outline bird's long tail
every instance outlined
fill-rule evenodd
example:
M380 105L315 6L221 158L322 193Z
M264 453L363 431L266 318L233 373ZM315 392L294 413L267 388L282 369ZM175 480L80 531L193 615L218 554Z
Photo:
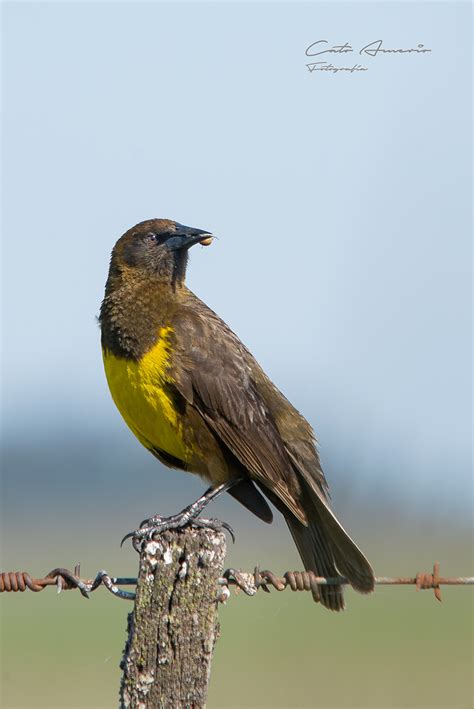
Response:
M362 593L368 593L374 590L374 573L368 561L340 524L326 504L308 484L303 481L303 494L301 499L308 521L308 526L305 526L286 510L285 518L306 569L314 572L317 576L334 577L342 575L347 578L354 589ZM314 599L329 609L337 611L344 609L343 587L339 585L320 586L313 594Z

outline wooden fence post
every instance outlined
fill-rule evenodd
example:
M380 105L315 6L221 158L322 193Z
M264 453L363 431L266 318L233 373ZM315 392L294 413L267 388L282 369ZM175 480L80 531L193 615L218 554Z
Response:
M189 527L182 530L165 532L145 545L141 554L134 609L128 616L128 636L121 665L123 672L120 690L120 709L197 709L205 707L214 646L219 632L217 605L218 586L217 579L222 575L226 551L225 534L206 528Z

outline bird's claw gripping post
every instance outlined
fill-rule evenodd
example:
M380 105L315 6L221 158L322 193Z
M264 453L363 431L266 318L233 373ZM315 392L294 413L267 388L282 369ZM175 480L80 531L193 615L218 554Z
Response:
M227 531L231 538L233 543L235 543L235 534L233 528L227 523L218 519L214 518L197 518L191 521L190 525L200 528L207 528L213 530L217 532L222 532Z
M208 528L218 531L227 530L235 543L235 536L231 526L217 519L207 519L199 518L199 515L211 501L215 499L223 492L227 491L241 479L237 479L222 484L214 488L209 488L200 498L177 514L169 517L164 517L157 515L143 521L138 529L125 535L121 542L121 547L127 539L132 538L132 544L135 550L140 553L144 542L152 540L156 535L168 530L181 529L189 525L201 528Z
M225 529L231 536L233 543L235 543L235 535L231 526L225 522L214 518L210 519L200 518L184 519L181 524L176 521L176 516L169 518L162 517L160 523L140 527L139 529L124 536L121 542L121 547L126 539L131 538L133 547L140 554L144 543L154 540L156 535L168 530L182 529L187 526L211 529L218 532L223 532ZM157 517L153 517L153 522Z

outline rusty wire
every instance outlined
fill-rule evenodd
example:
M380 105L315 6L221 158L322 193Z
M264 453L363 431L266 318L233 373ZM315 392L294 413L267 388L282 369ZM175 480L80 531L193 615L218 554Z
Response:
M27 589L37 593L48 586L56 586L58 594L63 590L71 590L77 588L85 598L89 598L89 593L103 585L114 595L120 598L131 600L135 600L135 593L122 590L117 586L124 585L134 585L138 582L136 578L120 577L112 577L104 570L99 571L93 579L80 579L80 565L76 565L74 573L64 568L56 568L51 571L43 578L32 578L28 572L0 572L0 592L23 592Z
M222 581L223 586L231 584L242 590L248 595L254 595L261 587L264 592L270 592L270 586L279 591L283 591L288 587L293 591L311 591L320 585L346 585L350 583L346 577L318 577L311 571L300 571L286 572L283 577L279 577L269 570L260 570L257 566L252 574L229 568L224 574ZM414 585L417 591L432 589L437 600L441 602L441 585L474 585L474 577L457 577L445 578L439 576L439 563L435 562L432 573L419 573L412 577L375 577L375 585Z
M137 584L137 578L129 577L112 577L104 570L99 571L93 579L80 579L80 566L76 565L74 573L64 568L53 569L43 578L32 578L28 572L0 572L0 592L23 592L28 589L35 592L41 591L48 586L56 586L58 592L77 588L84 597L88 598L90 593L103 585L114 595L122 599L135 600L135 593L118 588ZM219 600L224 601L230 595L229 586L235 586L251 597L261 588L264 592L270 592L270 586L281 592L289 587L293 591L311 591L314 587L324 585L345 585L350 583L344 576L328 578L316 576L312 571L288 571L281 578L269 570L261 570L257 566L252 574L234 569L227 569L218 581L220 589ZM439 576L439 564L435 562L432 573L419 573L412 577L376 577L375 581L376 585L414 585L417 591L432 589L437 600L441 601L441 585L474 585L474 577L457 577L445 578Z

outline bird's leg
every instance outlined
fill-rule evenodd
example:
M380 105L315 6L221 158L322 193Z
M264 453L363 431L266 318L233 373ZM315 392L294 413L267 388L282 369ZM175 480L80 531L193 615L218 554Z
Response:
M205 508L210 502L218 497L221 493L226 491L234 485L235 481L233 480L222 484L214 488L212 487L208 488L203 495L199 497L196 501L186 507L178 514L165 518L160 515L156 515L144 521L141 526L152 526L156 524L160 525L165 523L168 528L177 528L185 526L188 522L195 519Z
M211 487L200 497L177 514L169 517L164 517L160 515L156 515L143 521L138 529L129 533L122 539L121 546L126 539L131 538L134 548L139 551L143 541L150 541L155 535L167 530L176 529L180 529L190 524L200 527L206 527L221 531L225 529L229 532L234 540L233 530L229 525L216 519L198 519L198 515L202 512L209 503L239 482L243 478L236 478L215 487Z

